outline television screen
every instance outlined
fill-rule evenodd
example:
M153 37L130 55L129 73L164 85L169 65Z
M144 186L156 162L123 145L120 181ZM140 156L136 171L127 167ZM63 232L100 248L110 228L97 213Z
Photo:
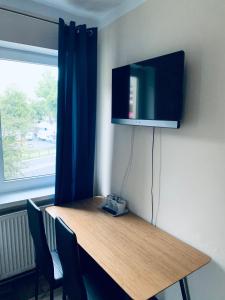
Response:
M121 124L150 126L179 128L182 114L183 92L184 55L184 51L179 51L177 52L135 63L117 68L112 70L112 123Z

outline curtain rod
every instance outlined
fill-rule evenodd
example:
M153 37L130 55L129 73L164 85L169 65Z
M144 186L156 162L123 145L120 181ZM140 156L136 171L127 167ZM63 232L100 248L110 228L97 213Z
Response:
M59 24L58 22L47 19L40 17L38 17L34 15L26 13L20 12L15 10L9 9L2 7L0 7L0 11L1 10L13 13L24 16L39 20L54 24L58 25Z

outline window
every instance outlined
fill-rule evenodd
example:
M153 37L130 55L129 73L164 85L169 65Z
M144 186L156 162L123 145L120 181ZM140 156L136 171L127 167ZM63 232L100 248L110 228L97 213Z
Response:
M46 186L54 183L55 167L56 139L56 116L57 84L58 70L56 65L57 61L57 56L34 52L11 49L7 51L3 49L1 54L0 50L0 86L1 140L0 146L1 162L0 183L1 191L16 190L27 188L34 188Z

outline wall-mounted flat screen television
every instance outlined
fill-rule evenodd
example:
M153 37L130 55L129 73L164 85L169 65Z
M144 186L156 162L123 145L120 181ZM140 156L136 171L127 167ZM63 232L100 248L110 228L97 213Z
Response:
M150 59L124 66L116 68L112 70L112 123L130 125L137 125L161 127L179 128L182 115L183 93L184 56L184 51L180 51Z

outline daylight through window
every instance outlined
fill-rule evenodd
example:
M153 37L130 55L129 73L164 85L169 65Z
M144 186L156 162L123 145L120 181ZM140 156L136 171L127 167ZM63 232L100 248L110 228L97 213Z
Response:
M56 109L57 87L57 74L58 70L56 66L51 66L25 62L6 60L0 59L0 101L1 123L2 147L2 152L4 176L4 180L8 180L54 174L55 173L56 131Z

